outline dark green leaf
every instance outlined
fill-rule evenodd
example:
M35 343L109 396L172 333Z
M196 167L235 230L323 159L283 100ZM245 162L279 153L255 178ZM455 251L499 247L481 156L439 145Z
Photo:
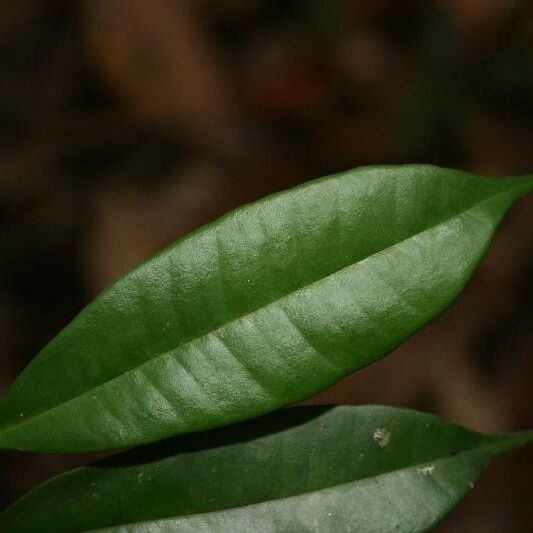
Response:
M175 434L199 430L251 417L303 399L323 389L349 373L382 357L451 303L465 285L488 246L499 221L512 202L533 187L533 177L492 180L457 171L427 166L367 167L309 183L243 207L184 238L122 278L98 297L34 359L0 402L0 446L32 450L85 451L128 446L160 439Z
M510 435L488 436L470 431L432 415L404 409L371 406L326 408L294 408L250 422L179 438L117 456L64 474L35 489L0 516L0 530L4 532L61 531L91 530L108 527L123 531L195 531L240 532L300 531L415 532L425 530L439 521L472 486L490 458L533 440L533 432Z

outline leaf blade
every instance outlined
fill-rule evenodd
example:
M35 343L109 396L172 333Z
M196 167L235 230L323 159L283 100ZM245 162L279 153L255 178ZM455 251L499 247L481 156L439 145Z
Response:
M437 523L471 487L489 459L533 440L533 432L511 435L489 436L470 431L435 416L405 409L373 406L335 408L311 407L293 408L249 422L176 439L116 456L64 474L36 488L0 516L0 527L4 532L49 530L60 531L91 530L110 527L112 531L268 531L307 530L334 531L344 530L369 531L422 531Z
M39 450L85 451L134 445L178 433L199 430L260 414L307 397L384 355L451 303L466 283L486 249L501 217L514 199L531 186L531 180L488 180L460 172L420 166L363 169L315 182L246 206L183 239L111 286L45 348L0 401L0 446Z

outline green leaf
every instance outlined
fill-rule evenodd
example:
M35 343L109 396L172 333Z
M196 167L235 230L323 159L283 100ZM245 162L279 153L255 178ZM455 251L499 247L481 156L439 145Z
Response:
M0 447L73 452L125 447L245 419L309 397L353 371L382 357L451 303L473 273L506 209L520 196L533 187L533 177L493 180L458 171L426 166L368 167L318 180L243 207L185 237L113 284L41 351L0 402Z
M0 516L0 530L6 533L22 531L83 531L110 527L117 531L214 531L221 532L320 531L409 532L424 531L441 520L472 486L490 458L533 440L533 432L494 436L475 433L432 415L404 409L372 406L330 408L304 407L285 410L253 421L175 439L122 454L64 474L37 487Z

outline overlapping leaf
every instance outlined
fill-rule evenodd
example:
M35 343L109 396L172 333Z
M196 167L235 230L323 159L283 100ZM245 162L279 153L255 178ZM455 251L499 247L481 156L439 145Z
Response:
M66 532L109 528L113 531L229 531L233 532L316 531L414 532L426 530L440 520L472 486L490 458L533 440L532 432L512 435L488 436L472 432L432 415L404 409L371 406L330 408L304 407L286 410L257 420L171 440L123 454L64 474L36 488L0 516L0 529L3 533L42 531Z
M382 357L451 303L468 280L488 246L499 221L513 201L533 186L532 178L491 180L462 172L426 166L369 167L322 179L243 207L177 242L112 285L41 351L0 402L0 446L33 450L86 451L134 445L176 434L205 429L261 414L310 396L349 373Z

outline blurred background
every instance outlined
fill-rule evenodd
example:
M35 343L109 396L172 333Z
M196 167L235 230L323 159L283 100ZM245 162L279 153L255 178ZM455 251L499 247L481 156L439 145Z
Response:
M48 340L114 278L162 246L233 207L312 178L368 163L425 162L458 167L492 176L533 173L533 4L527 0L353 1L331 0L21 0L0 3L0 393ZM477 430L496 431L533 427L533 276L533 197L520 202L507 216L483 265L457 303L387 359L346 379L312 402L385 403L431 410ZM498 459L457 511L436 530L442 532L530 532L533 515L531 503L532 449ZM2 452L0 456L0 508L46 478L87 458Z

